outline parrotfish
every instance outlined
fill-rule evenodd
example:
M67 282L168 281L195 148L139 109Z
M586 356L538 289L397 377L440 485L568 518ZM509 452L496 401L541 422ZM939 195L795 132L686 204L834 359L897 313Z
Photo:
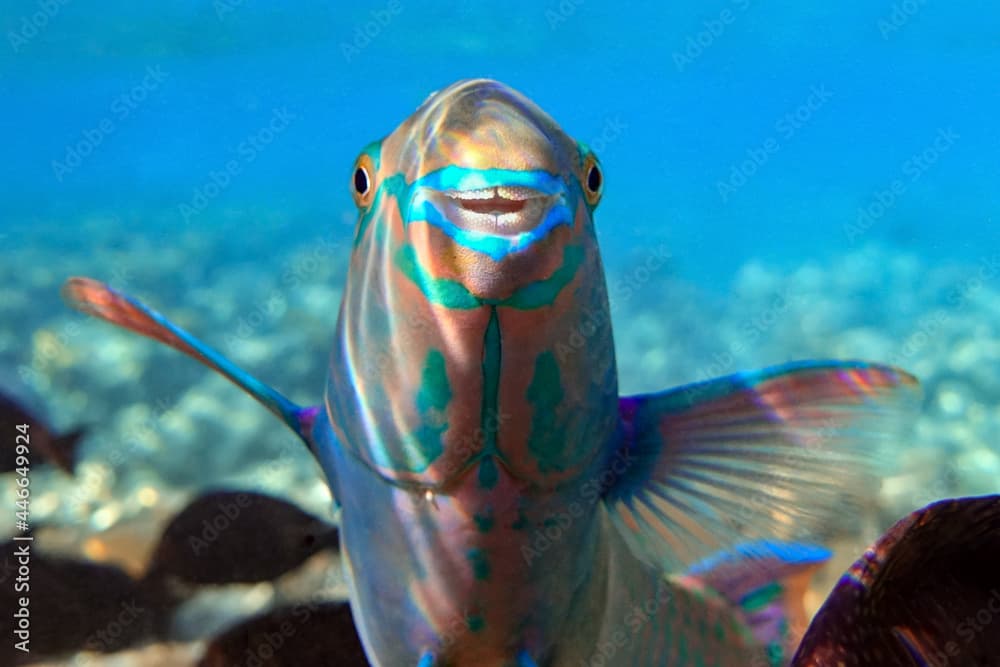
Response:
M860 361L803 361L649 394L620 396L608 295L593 217L606 185L599 158L525 96L493 80L467 80L433 94L390 135L363 148L348 180L359 213L322 404L300 408L140 302L92 279L72 278L63 291L73 306L172 346L223 374L271 410L305 441L323 470L340 511L341 542L352 611L369 660L382 667L670 665L765 665L786 663L793 638L786 583L823 563L830 553L814 543L836 518L869 497L874 461L918 396L916 378L894 367Z
M893 665L912 667L944 667L1000 665L1000 495L938 501L903 518L866 550L839 582L812 621L793 660L794 667Z

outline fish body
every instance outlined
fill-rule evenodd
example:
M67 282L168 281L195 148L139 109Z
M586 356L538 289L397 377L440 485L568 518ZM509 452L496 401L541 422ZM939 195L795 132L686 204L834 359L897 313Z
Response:
M355 168L355 196L360 212L326 393L326 417L316 427L335 437L323 446L336 456L325 468L341 505L343 542L362 636L378 664L488 665L537 664L577 666L598 658L598 647L614 647L612 665L655 658L668 665L696 656L707 664L738 664L764 652L735 610L664 579L666 563L625 545L604 504L645 475L635 428L622 414L606 285L592 216L603 191L602 169L592 150L574 140L529 99L495 81L475 80L456 84L432 96L389 137L365 149ZM631 612L648 602L653 611L638 620ZM809 557L784 564L790 571L813 562ZM574 336L584 321L591 323L586 336ZM871 378L896 383L878 371Z
M64 293L76 307L171 345L220 372L254 396L302 437L322 466L341 511L341 543L350 585L352 610L369 659L375 665L459 666L710 665L781 664L792 636L782 582L812 570L829 554L798 538L816 534L866 492L873 456L914 401L916 380L899 369L862 362L799 362L646 395L619 396L609 304L593 218L605 186L599 159L526 97L495 81L470 79L435 93L390 136L363 149L350 182L359 215L322 406L301 409L144 305L93 280L71 279Z
M363 154L357 169L368 168L377 193L362 210L355 240L355 253L332 356L326 404L337 460L327 468L343 504L342 529L354 538L346 548L357 604L373 611L361 625L371 644L383 647L382 664L414 664L431 648L445 664L502 664L521 652L548 657L570 622L585 630L573 613L582 597L598 602L592 562L606 539L594 518L569 522L543 558L524 558L538 529L584 494L583 485L598 473L617 429L617 389L611 329L607 320L571 355L557 356L549 343L566 336L591 308L608 311L601 261L593 242L589 207L580 188L580 149L529 101L492 82L469 82L434 96L395 133ZM524 625L532 629L521 647L510 645ZM483 154L473 150L481 134L491 137ZM392 508L376 520L364 507ZM560 562L561 577L551 577L552 562ZM526 113L511 113L511 104L523 105ZM370 554L407 556L371 559ZM485 115L498 121L483 125Z
M194 499L168 522L151 554L145 577L149 581L164 580L193 586L259 582L272 580L296 568L316 553L325 550L336 550L339 545L338 528L282 499L253 491L216 490L203 493Z

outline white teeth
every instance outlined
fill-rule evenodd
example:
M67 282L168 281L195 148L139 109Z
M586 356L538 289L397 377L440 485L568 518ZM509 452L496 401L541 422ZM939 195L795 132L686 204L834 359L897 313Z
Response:
M495 187L464 191L450 190L445 193L449 198L461 200L483 200L495 198L501 198L516 201L526 200L543 196L539 191L529 187L519 186L499 186Z
M449 191L446 193L448 197L455 199L466 200L482 200L491 199L497 196L497 188L484 188L482 189L463 191Z
M541 196L537 190L528 187L518 186L502 186L496 188L498 195L503 198L513 200L525 200Z

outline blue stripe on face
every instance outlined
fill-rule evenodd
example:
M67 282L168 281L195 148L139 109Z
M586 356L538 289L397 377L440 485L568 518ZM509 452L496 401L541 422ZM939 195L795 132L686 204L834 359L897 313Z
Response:
M508 255L526 248L549 233L555 227L561 225L572 226L573 212L567 201L567 189L560 177L541 170L525 171L495 169L479 170L450 166L430 173L414 182L411 187L414 194L405 218L406 225L416 221L424 221L437 227L459 244L486 255L495 261L500 261ZM547 212L543 220L531 230L508 236L461 228L446 217L426 194L426 190L445 191L468 191L502 186L511 187L528 187L547 195L560 195L557 201Z

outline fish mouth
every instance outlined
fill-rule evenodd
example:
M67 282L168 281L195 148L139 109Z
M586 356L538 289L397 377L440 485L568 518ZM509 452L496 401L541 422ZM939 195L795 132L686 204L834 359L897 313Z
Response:
M436 228L459 245L483 254L498 262L511 254L525 250L548 236L558 226L573 226L572 193L559 175L540 170L471 169L463 167L448 166L426 174L416 182L405 215L405 224L422 223Z
M531 231L540 225L548 212L558 200L560 196L524 186L505 186L501 185L468 190L447 190L434 192L431 197L442 215L458 228L468 231L498 236L513 236Z

